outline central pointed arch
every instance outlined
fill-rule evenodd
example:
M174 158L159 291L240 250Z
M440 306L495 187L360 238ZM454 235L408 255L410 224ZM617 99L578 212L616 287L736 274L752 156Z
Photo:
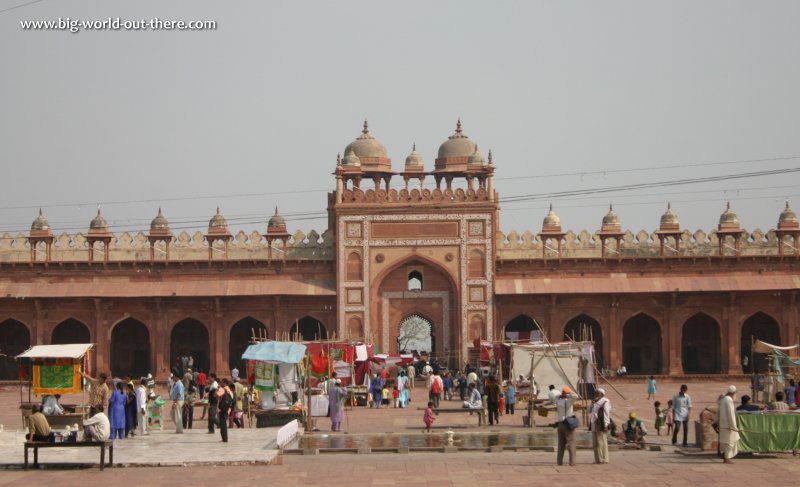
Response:
M90 331L86 324L74 318L70 318L61 322L53 329L51 337L51 344L91 343L91 336Z
M148 328L141 322L133 318L126 318L114 326L111 336L111 371L114 377L120 377L128 375L135 378L146 376L151 371L151 357L150 336Z
M721 372L721 346L720 327L716 320L703 312L696 314L687 320L682 327L682 360L684 373L717 374Z
M760 340L775 345L781 345L780 328L778 322L769 315L763 312L757 312L748 318L742 326L741 339L742 368L745 373L760 372L765 372L768 368L768 355L764 354L752 354L752 343L756 340Z
M590 316L582 313L568 321L565 326L564 334L571 340L580 341L593 341L594 345L596 364L598 368L602 369L606 363L603 356L603 337L601 328L599 322Z
M290 329L290 336L293 341L299 334L300 339L304 341L324 340L327 339L327 330L325 325L318 320L310 316L306 316L293 323Z
M205 324L193 318L187 318L175 324L172 329L170 337L170 366L173 367L179 362L179 358L183 355L190 356L193 358L194 367L205 371L209 371L210 359L210 347L208 330Z
M430 354L435 353L435 337L431 320L418 313L414 313L405 317L400 323L399 330L399 334L397 338L397 349L399 353L426 352Z
M29 330L22 322L12 319L8 319L0 323L0 366L0 380L15 380L19 378L19 365L14 358L29 348L31 344L31 338Z
M659 322L647 314L640 313L627 320L623 328L623 362L629 374L635 375L660 374L662 361L661 352L661 334ZM617 364L608 364L612 367Z
M254 335L257 337L263 337L267 335L267 327L260 321L248 316L236 322L231 329L229 335L229 350L228 360L231 371L235 366L243 375L246 368L245 360L241 359L243 354L249 345Z
M520 314L508 322L504 328L504 339L513 341L524 340L538 341L541 340L541 331L534 319L525 314Z

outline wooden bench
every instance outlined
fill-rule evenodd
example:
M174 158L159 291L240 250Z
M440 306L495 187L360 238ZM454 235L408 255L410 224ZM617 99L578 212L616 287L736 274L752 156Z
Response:
M108 447L109 455L108 465L113 465L113 441L108 441L88 441L66 442L50 442L26 441L24 444L24 469L27 470L29 463L29 449L33 449L33 466L38 468L38 449L43 448L61 448L84 447L100 447L100 470L103 470L105 465L105 451Z
M467 413L471 414L474 413L478 415L478 426L482 426L486 423L485 412L483 408L478 409L466 408L434 408L432 412L437 415L441 413Z

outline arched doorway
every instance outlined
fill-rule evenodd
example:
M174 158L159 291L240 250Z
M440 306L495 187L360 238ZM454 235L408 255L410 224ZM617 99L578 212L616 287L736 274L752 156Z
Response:
M235 366L239 371L243 377L246 369L245 361L240 358L249 345L254 335L257 337L265 337L267 330L265 325L261 322L251 317L247 317L240 320L231 328L229 336L229 366L232 370Z
M504 330L504 339L513 341L524 340L538 341L541 340L541 332L533 318L523 314L516 317L507 323Z
M9 319L0 323L0 380L15 380L19 378L19 365L14 358L16 356L28 349L31 345L30 334L26 326L17 320Z
M564 333L569 339L577 341L594 341L595 356L598 368L603 369L605 362L603 355L603 338L601 328L598 321L585 314L581 314L567 322Z
M180 356L184 354L193 358L194 367L200 370L209 371L210 359L210 354L209 335L206 326L201 322L191 318L188 318L181 321L174 326L171 332L170 351L170 367L174 368L177 363Z
M327 331L325 325L320 322L316 319L310 316L306 316L295 322L290 329L290 336L293 341L299 334L300 340L305 341L321 340L327 339Z
M83 323L73 318L70 318L61 322L53 329L51 337L51 344L91 343L90 332L88 327Z
M397 338L397 349L399 353L426 352L430 354L435 353L435 338L433 332L433 327L430 320L418 314L414 313L406 317L400 322L399 329L399 334Z
M662 361L661 356L661 331L658 322L648 315L640 313L627 320L623 328L623 362L629 374L637 375L656 374L660 373ZM608 364L613 367L617 364Z
M718 322L704 313L698 313L685 322L682 329L682 360L684 373L717 374L721 372L721 340Z
M768 356L764 354L751 354L753 340L760 340L775 345L780 345L781 341L779 325L775 319L763 312L758 312L747 319L742 326L741 341L741 360L743 372L751 374L754 370L758 372L766 372L768 365Z
M149 331L143 323L133 318L127 318L115 325L112 331L111 340L111 372L116 378L128 375L134 378L142 377L152 372L151 365L151 352Z

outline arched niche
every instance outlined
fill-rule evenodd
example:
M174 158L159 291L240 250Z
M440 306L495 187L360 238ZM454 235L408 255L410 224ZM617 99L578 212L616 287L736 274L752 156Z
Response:
M15 380L19 378L19 363L13 358L26 350L31 346L31 339L29 330L23 323L13 319L8 319L0 323L0 380Z
M768 355L764 354L752 354L752 343L756 340L760 340L775 345L781 345L780 327L777 321L769 315L763 312L757 312L748 318L742 325L741 340L741 360L743 371L748 374L755 371L763 373L767 371L768 365Z
M73 318L69 318L58 324L53 330L51 336L51 344L91 343L90 332L89 328L82 322Z
M229 333L228 362L231 370L235 367L239 370L241 376L245 376L246 364L242 356L254 337L263 337L267 335L267 328L262 322L251 317L245 317L234 324Z
M596 364L599 369L602 369L606 363L603 356L603 337L601 328L598 321L586 314L582 314L573 318L566 323L564 334L569 339L577 341L593 341L594 343Z
M182 355L191 356L193 359L194 367L200 370L209 371L210 363L210 350L209 335L207 327L201 322L192 318L186 318L175 325L172 329L170 336L170 367L173 368L178 364L178 360Z
M521 314L509 321L504 328L504 339L513 341L526 340L536 341L541 340L541 332L534 319L527 315Z
M687 374L717 374L721 372L721 341L719 325L715 319L704 313L697 313L686 321L682 328L682 339L681 344L683 371Z
M640 313L627 320L623 328L623 362L628 373L632 375L640 375L659 374L662 366L661 347L661 331L658 321L646 314ZM618 364L608 364L613 368Z
M295 340L298 335L302 341L310 341L327 339L327 329L320 321L310 316L306 316L293 323L290 329L290 339Z
M111 371L114 377L121 377L129 375L134 378L142 377L152 372L151 367L151 343L149 330L143 323L133 318L127 318L113 326L111 337Z
M435 338L433 332L433 324L428 318L416 313L414 313L402 319L399 326L399 334L397 338L397 347L398 353L427 352L431 354L435 352Z

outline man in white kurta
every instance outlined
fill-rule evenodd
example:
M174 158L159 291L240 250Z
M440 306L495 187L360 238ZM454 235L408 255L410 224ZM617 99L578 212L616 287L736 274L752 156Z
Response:
M734 400L736 393L736 386L729 386L727 394L720 399L718 416L719 432L719 439L720 447L723 457L725 463L731 463L731 459L737 455L738 451L739 430L735 410Z

